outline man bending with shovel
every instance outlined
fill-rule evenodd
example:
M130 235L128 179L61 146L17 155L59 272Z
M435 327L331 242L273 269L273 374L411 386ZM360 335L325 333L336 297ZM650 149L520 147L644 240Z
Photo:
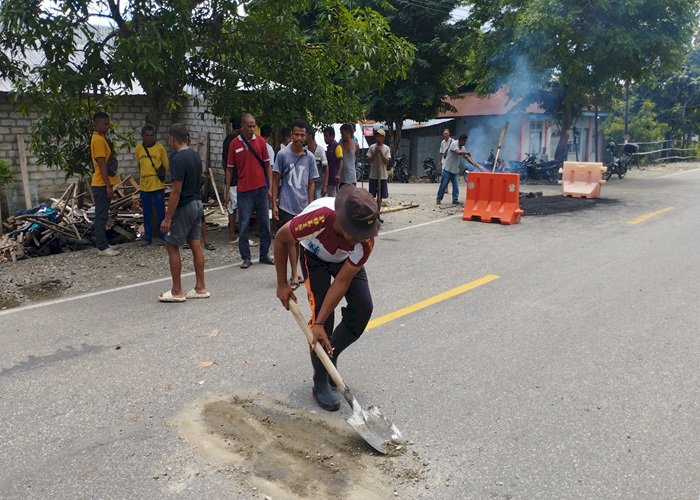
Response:
M313 202L278 230L274 244L274 251L277 279L277 296L285 307L289 310L289 300L297 300L287 279L287 265L289 248L297 242L301 244L300 260L312 314L310 325L313 335L311 346L311 362L314 369L313 382L313 396L321 407L328 411L337 411L341 403L331 387L328 373L314 351L315 344L319 341L335 365L339 355L362 335L371 316L373 306L366 273L363 266L371 253L380 225L376 202L369 192L350 184L341 188L335 198L321 198ZM344 296L348 304L342 310L342 320L334 330L334 311Z

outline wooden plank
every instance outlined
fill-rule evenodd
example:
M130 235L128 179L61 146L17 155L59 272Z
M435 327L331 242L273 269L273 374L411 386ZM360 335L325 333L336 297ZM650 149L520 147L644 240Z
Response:
M222 215L225 215L226 213L223 206L214 177L214 173L211 168L208 168L208 174L209 180L212 186L215 193L216 199L219 206L220 211Z
M116 224L115 223L112 227L112 231L113 230L125 238L129 241L133 241L136 237L135 235L128 231L124 229L120 226Z
M32 208L31 194L30 194L27 164L26 151L23 134L17 134L17 138L18 150L22 181L25 201L25 205L27 209Z
M411 203L407 204L386 208L382 208L380 212L382 214L390 213L394 212L413 208L417 208L419 205Z
M203 149L200 153L202 163L205 167L206 170L209 166L209 132L207 131L203 138L203 144L202 142Z

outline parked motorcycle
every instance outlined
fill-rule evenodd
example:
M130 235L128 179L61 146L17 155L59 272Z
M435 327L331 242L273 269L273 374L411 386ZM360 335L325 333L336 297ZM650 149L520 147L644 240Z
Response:
M359 182L369 180L370 167L364 158L359 158L356 163L356 180Z
M426 175L431 183L435 183L439 181L437 169L434 159L429 157L425 159L422 166Z
M545 180L552 184L557 184L559 180L559 169L563 166L563 162L556 160L538 163L535 154L527 154L525 159L520 162L512 162L510 167L512 171L520 173L522 183L529 179L538 180Z
M609 180L613 174L617 174L619 179L623 179L628 171L633 155L638 151L639 147L637 144L627 143L629 144L624 144L622 150L618 156L617 151L617 146L615 142L612 141L607 144L606 149L611 156L610 161L606 164L607 170L605 174L605 180Z
M406 160L405 155L399 155L391 159L387 167L389 169L390 165L392 172L392 181L404 183L408 183L410 179L409 169Z
M491 150L490 155L484 163L483 166L486 172L507 173L518 173L520 176L520 180L521 184L527 180L528 176L527 162L525 161L519 162L515 161L506 162L499 158L498 164L494 170L493 166L495 159L493 150Z

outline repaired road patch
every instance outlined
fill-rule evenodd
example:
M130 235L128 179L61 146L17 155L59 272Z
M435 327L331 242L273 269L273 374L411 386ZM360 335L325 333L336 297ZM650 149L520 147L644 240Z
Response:
M335 421L285 404L262 395L234 396L197 402L176 419L175 424L183 437L209 459L222 464L233 465L253 487L275 498L349 498L366 499L392 497L398 486L408 483L413 485L424 478L425 472L419 464L414 468L396 464L398 458L379 455L341 420ZM395 455L402 455L406 450L405 446L398 446ZM417 453L410 457L417 460Z

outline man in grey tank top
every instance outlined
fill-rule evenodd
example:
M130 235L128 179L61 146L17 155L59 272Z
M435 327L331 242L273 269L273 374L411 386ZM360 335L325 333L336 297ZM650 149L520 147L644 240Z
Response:
M356 160L360 153L360 149L358 143L354 140L353 135L354 127L349 124L343 124L340 129L342 140L341 144L343 152L342 164L338 166L341 168L340 177L340 185L341 187L346 184L356 184Z

